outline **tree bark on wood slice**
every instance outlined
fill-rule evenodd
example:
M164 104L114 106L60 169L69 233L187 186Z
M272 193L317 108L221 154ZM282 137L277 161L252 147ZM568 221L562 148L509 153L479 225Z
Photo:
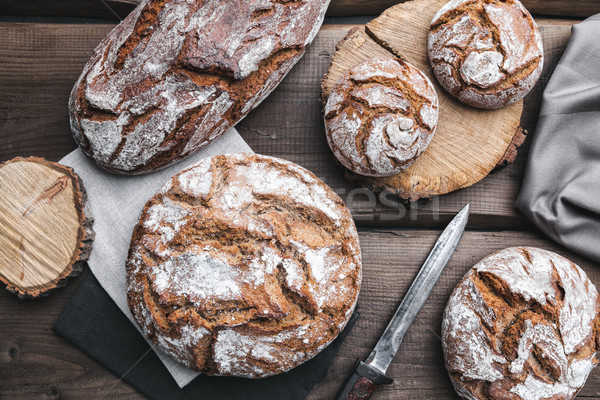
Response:
M483 110L470 107L459 102L439 85L430 67L427 52L427 40L431 19L447 0L415 0L393 6L364 27L355 28L338 44L329 70L322 80L323 101L326 100L334 84L351 67L372 57L397 57L409 62L423 71L435 85L439 98L440 112L436 133L427 150L409 167L399 174L384 178L374 178L361 176L348 172L349 178L377 191L387 190L403 198L411 201L448 193L477 183L497 167L513 161L516 156L516 148L524 141L525 133L519 126L523 107L523 101L495 110Z
M22 298L32 298L44 295L54 289L65 285L68 278L79 274L91 251L94 234L92 228L93 219L88 207L86 194L80 179L71 168L36 157L22 158L18 157L0 164L0 247L0 281L6 284L7 289Z

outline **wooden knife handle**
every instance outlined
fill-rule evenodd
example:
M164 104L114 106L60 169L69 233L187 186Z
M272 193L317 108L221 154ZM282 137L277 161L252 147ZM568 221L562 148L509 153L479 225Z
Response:
M374 382L364 377L360 377L355 383L347 397L347 400L365 400L370 398L373 392L374 392L378 385Z
M335 398L337 400L365 400L369 399L379 384L388 384L392 382L392 380L380 371L363 362L358 360L351 374L342 387Z

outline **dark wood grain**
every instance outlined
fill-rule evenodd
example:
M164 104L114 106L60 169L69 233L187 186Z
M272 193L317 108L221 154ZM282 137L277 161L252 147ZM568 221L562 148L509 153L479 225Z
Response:
M584 18L600 12L600 3L596 0L520 0L523 4L532 14L543 15L549 15L563 17L577 17ZM332 0L328 13L329 16L367 15L367 14L378 15L386 9L394 5L405 1L393 0L372 0L368 1L354 0Z
M130 399L139 399L144 398L134 389L120 380L82 352L55 334L51 329L54 322L87 273L87 269L82 275L74 279L67 287L59 289L49 297L36 300L21 300L1 288L0 293L0 399L37 399L100 399L107 392L107 398Z
M349 182L344 176L344 170L337 165L326 143L321 111L320 92L320 79L327 70L336 44L346 33L347 29L330 29L325 26L300 62L266 101L237 125L238 130L255 152L276 156L296 162L314 172L333 188L346 202L352 211L357 224L363 226L416 227L441 227L467 203L471 203L472 214L469 227L486 228L530 228L529 224L514 208L522 176L528 140L513 165L491 175L472 187L433 199L424 205L415 203L409 207L386 192L377 195ZM0 71L0 161L17 156L39 155L57 161L76 147L70 133L67 111L67 101L71 88L96 45L114 25L30 24L0 23L0 37L4 38L0 51ZM541 27L546 55L544 71L538 85L527 98L522 123L532 133L536 121L542 91L562 53L570 35L570 26L545 21Z
M0 11L2 15L21 16L38 16L77 17L119 20L124 18L139 4L140 0L62 0L58 1L50 0L29 0L25 1L5 0L0 0Z
M82 279L78 277L71 285L58 291L48 298L34 301L21 301L5 291L0 291L0 399L46 399L53 398L76 399L138 399L145 398L51 331L52 325ZM569 258L582 267L596 286L600 285L600 266L573 254L533 233L512 231L496 232L471 231L466 233L442 276L405 337L397 355L387 374L395 380L392 384L380 386L372 397L373 400L458 399L446 374L439 337L443 310L453 288L468 269L487 254L506 247L521 245L535 246L554 251ZM324 381L315 387L308 400L331 400L352 370L357 358L364 359L369 353L413 280L440 232L419 230L361 230L360 237L364 266L363 281L359 300L360 318L343 344ZM600 399L600 369L595 369L578 397ZM59 393L63 397L51 397L52 392Z
M52 0L29 0L25 1L7 0L0 0L0 12L5 15L50 15L59 16L113 19L122 19L138 4L139 0L62 0L58 3ZM559 16L563 17L567 16L584 18L600 12L600 1L594 0L521 0L532 14ZM399 0L332 0L327 15L331 16L378 15L386 9L403 1Z

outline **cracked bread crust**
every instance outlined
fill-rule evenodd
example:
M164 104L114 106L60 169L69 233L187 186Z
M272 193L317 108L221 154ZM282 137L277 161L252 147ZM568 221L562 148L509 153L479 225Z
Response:
M349 210L332 190L310 172L290 162L269 157L250 154L230 154L206 159L174 176L145 206L133 234L127 265L128 303L134 317L144 334L166 353L189 367L207 374L260 378L288 371L313 357L334 340L347 323L355 307L362 277L361 257L357 232Z
M431 82L422 72L412 65L399 59L374 58L356 65L340 78L332 90L325 106L325 123L327 140L330 148L342 165L356 173L367 176L380 177L395 175L406 168L427 148L435 132L439 111L437 94Z
M77 143L86 154L102 167L116 173L133 174L149 172L173 163L201 149L244 117L270 94L304 53L306 47L316 36L330 0L241 0L231 1L143 0L133 12L111 31L95 50L72 91L69 103L71 129Z
M437 12L431 23L428 41L428 54L434 72L441 85L451 94L464 103L478 108L491 109L502 107L520 100L531 90L541 75L543 64L543 49L541 36L537 26L530 14L518 0L451 0Z
M442 325L442 342L447 369L456 390L464 399L519 400L573 399L584 384L589 374L598 362L600 315L600 301L596 288L580 268L568 260L552 252L530 247L507 248L486 257L471 269L453 291L446 308Z

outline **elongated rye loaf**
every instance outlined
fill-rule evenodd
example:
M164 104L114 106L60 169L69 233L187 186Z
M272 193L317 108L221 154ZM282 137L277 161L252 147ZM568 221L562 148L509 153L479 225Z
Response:
M269 95L301 57L321 25L329 0L278 1L274 0L213 0L197 1L175 0L144 0L130 15L111 31L95 50L72 91L69 104L71 128L76 141L83 151L102 167L117 173L134 174L149 172L173 163L201 149L240 120Z

